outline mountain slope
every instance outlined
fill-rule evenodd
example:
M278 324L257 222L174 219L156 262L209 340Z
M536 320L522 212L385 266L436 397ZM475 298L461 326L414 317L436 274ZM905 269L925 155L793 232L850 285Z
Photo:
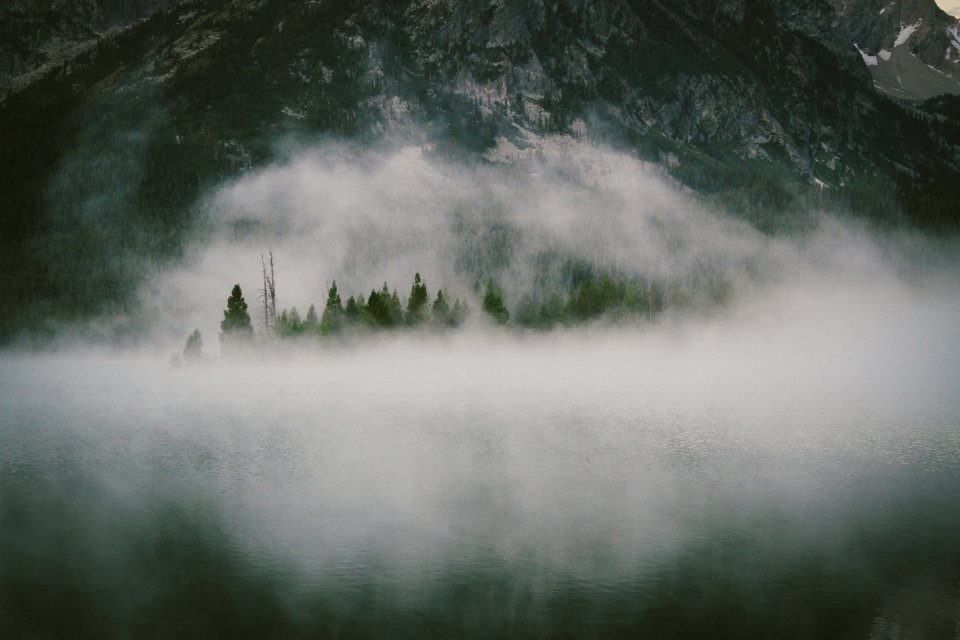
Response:
M955 107L948 99L920 107L902 107L878 93L854 50L838 55L816 30L837 11L827 2L809 3L791 12L781 3L754 0L674 3L646 0L534 2L530 0L295 3L248 0L198 0L178 3L118 32L9 95L0 106L0 134L8 143L0 152L0 208L3 212L2 299L14 312L4 325L5 332L41 325L47 317L83 317L105 308L123 312L136 281L133 272L178 255L184 238L197 228L196 205L205 192L225 179L278 158L278 141L302 145L327 135L365 145L417 143L458 161L521 163L555 137L611 145L663 165L678 182L747 217L775 225L779 213L811 198L834 201L877 217L897 215L900 201L911 218L926 224L955 225L952 187L960 170L960 139L950 115ZM922 201L914 196L920 192L941 194Z
M944 94L960 95L960 21L939 9L934 0L829 0L833 15L829 22L820 19L815 36L839 54L857 50L879 89L898 99L920 101Z
M74 58L79 54L92 47L105 36L125 29L169 4L168 0L8 0L0 10L0 98L33 82L47 71Z

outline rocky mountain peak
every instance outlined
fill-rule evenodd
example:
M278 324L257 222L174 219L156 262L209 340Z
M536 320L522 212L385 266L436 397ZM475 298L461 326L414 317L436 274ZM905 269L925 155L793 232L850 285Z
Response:
M960 24L957 19L941 10L933 0L856 0L849 2L835 2L840 20L833 38L834 47L855 46L860 53L878 88L896 98L911 100L923 100L942 94L960 95Z

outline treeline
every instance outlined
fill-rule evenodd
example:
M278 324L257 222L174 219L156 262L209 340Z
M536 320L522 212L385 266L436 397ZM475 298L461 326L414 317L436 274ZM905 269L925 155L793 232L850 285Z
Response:
M271 304L270 295L261 295L262 310L257 313L263 335L284 339L333 340L375 332L419 329L452 330L461 327L471 312L469 304L457 296L452 302L442 288L431 297L426 283L417 272L405 301L386 283L379 289L374 288L366 295L349 296L345 302L335 281L329 289L325 303L320 311L312 303L304 316L295 306L277 313ZM560 326L571 326L604 317L619 318L630 317L650 320L671 304L682 303L686 295L681 289L640 278L624 278L605 273L596 274L586 271L575 274L565 290L537 299L529 295L521 297L512 314L505 304L502 290L489 278L483 287L478 281L474 286L473 297L484 319L494 325L534 330L547 330ZM254 323L240 285L232 288L220 325L220 342L229 349L233 344L246 342L254 336ZM202 358L203 341L199 330L193 330L178 361L194 361ZM728 285L721 281L704 288L713 302L720 302L728 294ZM265 292L273 291L272 276L265 270Z
M281 312L276 322L275 333L282 338L310 335L327 337L370 330L395 329L427 325L439 328L452 328L461 325L468 313L467 305L457 298L451 304L441 288L431 303L426 285L417 272L405 305L401 299L396 289L391 290L385 281L381 289L374 289L366 296L351 296L343 303L335 280L330 288L322 311L320 315L312 304L303 319L296 307ZM499 301L499 294L493 292L491 281L489 294Z
M395 287L391 290L385 281L381 289L372 289L368 295L350 296L344 303L335 280L328 292L321 314L312 303L304 317L295 306L276 313L271 254L271 269L264 268L264 288L261 292L262 310L260 317L264 335L286 339L333 339L339 336L358 335L375 331L407 329L426 327L437 329L452 329L460 326L469 314L469 307L457 297L451 304L441 288L431 302L426 283L417 272L404 305ZM240 285L235 284L227 301L220 327L220 342L227 348L250 341L254 334L253 321ZM498 323L506 324L510 318L499 292L490 279L481 308ZM202 358L203 341L199 330L193 330L181 355L174 355L174 363L197 361Z

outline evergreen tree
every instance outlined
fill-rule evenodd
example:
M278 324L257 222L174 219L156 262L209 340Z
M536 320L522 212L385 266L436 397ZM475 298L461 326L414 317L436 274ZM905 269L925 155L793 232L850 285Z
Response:
M304 323L295 305L290 310L289 318L291 334L294 335L299 335L303 333L304 327Z
M289 311L283 310L277 324L277 333L282 337L294 337L302 334L304 330L304 324L295 306Z
M525 294L520 301L515 312L515 323L521 326L530 328L539 326L539 320L538 307L529 294Z
M591 278L582 282L576 295L571 302L573 316L577 319L582 321L591 319L601 314L603 310L603 302L600 291Z
M432 306L432 319L434 324L440 326L445 326L451 323L451 317L450 308L443 295L442 289L438 289L437 296Z
M407 324L414 325L421 323L425 318L429 299L426 284L422 282L420 274L416 273L407 304Z
M317 331L319 324L318 316L314 305L311 304L303 324L303 334L311 335Z
M368 327L373 327L377 325L371 313L369 307L369 302L364 299L363 295L358 295L355 304L356 310L357 322L359 326Z
M360 319L360 306L354 296L350 296L346 303L344 311L344 317L346 324L352 325L356 325ZM362 295L360 299L362 300Z
M455 301L450 314L450 319L448 323L450 326L457 327L461 325L465 320L469 313L469 310L466 304L461 302L458 297Z
M545 303L541 304L539 312L539 323L541 327L547 328L551 328L558 322L564 321L567 316L566 310L567 306L567 302L561 294L554 292Z
M328 296L322 317L320 321L319 330L320 334L324 336L332 335L338 333L342 329L344 310L342 304L341 298L338 292L335 280L328 292Z
M387 328L393 325L391 312L389 306L389 293L384 294L383 291L379 292L373 289L367 299L366 306L369 315L375 326ZM386 283L383 288L386 289Z
M387 300L388 300L388 306L391 318L391 322L392 326L399 326L403 321L404 317L402 304L396 289L395 288Z
M509 314L504 304L501 296L499 292L494 286L492 279L488 279L486 290L482 304L482 310L486 313L498 324L504 325L509 322Z
M250 316L248 312L248 306L243 297L240 285L235 284L227 301L227 307L224 311L224 317L220 324L221 328L220 337L222 341L240 337L246 337L252 335L253 329Z
M186 344L182 353L183 359L186 363L197 361L202 357L202 350L203 346L202 337L199 329L195 329L187 339Z

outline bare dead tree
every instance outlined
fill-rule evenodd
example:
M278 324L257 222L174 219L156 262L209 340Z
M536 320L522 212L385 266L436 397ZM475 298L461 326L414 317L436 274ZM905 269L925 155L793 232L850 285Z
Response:
M263 311L262 322L263 329L265 334L269 334L276 330L277 322L274 260L271 249L269 253L269 271L267 262L261 253L263 287L259 292L258 298L261 302Z
M269 252L270 276L268 283L269 285L269 293L270 303L269 303L271 322L273 327L276 328L277 322L276 294L274 265L274 259L271 249Z
M266 265L263 255L261 253L263 287L258 291L258 299L262 304L262 319L261 321L264 333L269 333L269 316L267 276Z

